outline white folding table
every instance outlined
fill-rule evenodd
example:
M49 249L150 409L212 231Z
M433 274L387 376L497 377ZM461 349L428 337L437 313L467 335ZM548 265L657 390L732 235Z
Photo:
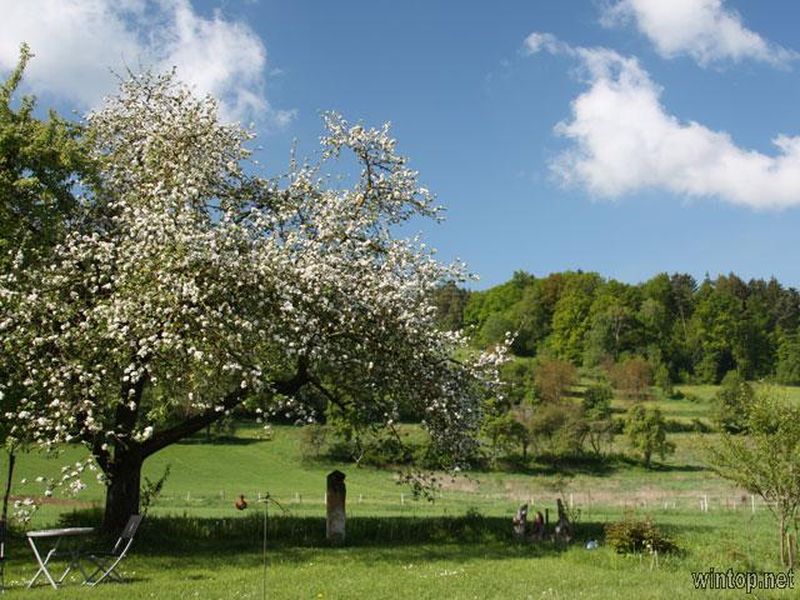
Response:
M39 569L27 586L29 588L33 586L42 573L54 589L58 588L72 569L77 567L86 579L87 575L80 562L80 546L74 544L60 553L57 550L63 538L86 536L94 532L94 528L88 527L74 527L34 531L27 532L27 539L39 566ZM66 556L69 560L67 567L59 579L55 581L48 568L49 561L55 556ZM37 546L37 542L42 543L47 540L55 540L50 549L42 559L42 554Z

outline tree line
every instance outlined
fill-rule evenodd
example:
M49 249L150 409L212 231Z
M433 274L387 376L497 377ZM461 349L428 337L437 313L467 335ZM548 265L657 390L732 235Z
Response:
M571 271L540 277L518 270L509 281L484 291L469 291L451 284L440 287L435 295L439 326L447 330L467 328L476 347L486 348L502 341L508 331L516 334L511 349L517 357L551 356L579 366L593 368L641 358L649 364L658 385L673 383L718 383L733 369L747 379L770 379L783 384L800 385L800 293L773 278L744 280L733 273L697 281L690 275L661 273L636 286L605 277L593 272Z

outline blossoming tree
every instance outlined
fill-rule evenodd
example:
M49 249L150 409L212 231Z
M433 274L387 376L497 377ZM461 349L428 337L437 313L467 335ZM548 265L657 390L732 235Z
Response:
M397 150L387 125L375 130L349 124L336 114L325 114L321 156L315 164L294 164L287 175L270 181L248 174L246 144L251 135L240 127L219 122L215 100L197 98L170 75L135 75L87 121L87 134L101 174L50 259L37 268L23 268L19 259L0 278L0 328L4 360L15 359L9 377L23 392L16 410L7 414L16 432L47 446L75 440L87 445L107 480L105 527L119 527L139 506L141 466L147 457L214 422L241 405L256 401L299 405L307 388L361 420L391 424L402 402L422 411L433 443L457 460L471 452L485 388L496 384L496 366L503 356L503 348L461 362L453 354L464 343L460 333L438 331L431 299L435 286L466 277L462 265L442 265L418 239L399 239L396 226L415 216L437 217L439 209ZM361 166L348 185L326 175L342 154L350 154Z
M88 182L92 180L92 166L83 143L81 128L76 124L65 121L52 111L45 120L35 117L35 98L28 96L18 97L17 92L27 63L32 56L27 45L22 44L18 65L0 86L0 206L0 275L13 269L19 272L48 259L54 243L63 233L65 224L72 218L76 203L73 188L79 178ZM27 440L10 434L12 422L0 417L0 453L6 454L2 504L0 521L5 522L11 493L16 453ZM24 393L20 386L12 386L8 372L16 366L12 356L5 356L0 362L0 416L15 410L19 399Z

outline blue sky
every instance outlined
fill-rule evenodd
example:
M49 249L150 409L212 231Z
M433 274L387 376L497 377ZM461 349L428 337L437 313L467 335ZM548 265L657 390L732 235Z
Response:
M319 111L332 109L373 126L390 119L400 147L449 211L443 225L416 224L444 259L461 258L481 277L480 287L501 283L519 268L540 275L567 269L591 270L633 283L663 271L688 272L699 278L733 271L744 277L774 277L800 288L800 265L795 252L800 213L800 95L800 42L793 46L800 21L800 3L788 1L644 0L502 2L373 2L126 0L32 0L23 4L0 0L4 21L0 28L0 69L8 71L20 40L27 40L36 54L28 84L44 103L85 112L113 87L107 69L124 64L178 65L179 74L225 99L223 110L232 118L255 118L266 169L274 173L284 168L293 139L298 139L300 154L313 152L320 130Z

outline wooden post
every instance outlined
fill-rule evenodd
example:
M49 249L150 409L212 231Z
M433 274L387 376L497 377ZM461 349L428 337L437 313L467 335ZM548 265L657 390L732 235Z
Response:
M557 499L558 522L555 528L555 535L557 540L567 543L571 541L573 532L572 531L572 525L569 520L561 498Z
M346 497L345 474L340 471L336 470L328 474L327 479L326 507L327 511L326 532L326 537L329 542L333 544L342 544L345 540L345 524L346 516L345 507Z

